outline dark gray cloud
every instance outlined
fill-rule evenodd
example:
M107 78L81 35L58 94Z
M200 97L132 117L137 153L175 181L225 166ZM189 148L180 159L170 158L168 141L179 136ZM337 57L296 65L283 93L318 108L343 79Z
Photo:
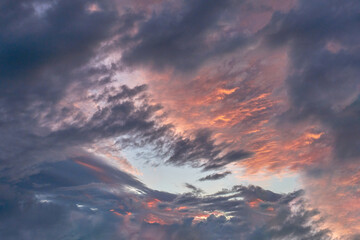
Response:
M116 24L120 21L116 13L106 6L110 1L104 2L104 11L93 13L89 13L86 8L90 1L76 0L78 1L2 1L1 6L1 23L7 23L0 26L1 42L0 60L1 70L1 101L11 105L12 110L16 113L27 110L37 100L46 100L49 104L59 100L68 85L74 82L74 71L88 62L94 55L100 43L114 34ZM85 75L83 78L89 77Z
M152 190L130 175L103 164L100 159L83 158L79 160L71 160L53 163L46 163L40 167L40 172L22 179L16 184L9 184L2 180L0 199L0 220L1 224L0 231L3 239L46 239L50 237L57 239L119 239L120 235L117 230L117 225L122 223L123 219L109 210L115 209L123 214L134 209L139 215L143 214L140 204L135 203L133 199L140 197L137 201L149 198L155 198L164 201L172 201L176 196L172 194ZM131 192L129 188L136 189L138 195ZM119 209L120 204L123 208Z
M327 234L325 230L318 231L314 228L316 224L309 225L313 216L317 216L317 211L309 211L305 209L301 191L290 194L278 194L253 186L236 186L213 195L200 195L194 192L176 195L152 190L130 175L103 163L100 159L90 158L84 158L43 164L40 172L22 179L15 185L10 185L2 180L0 198L0 230L3 239L46 239L50 237L57 239L142 239L146 238L153 239L211 239L277 239L281 237L285 239L326 239ZM168 224L165 225L150 221L149 219L160 219ZM302 211L294 212L291 206L296 206ZM252 205L253 200L258 200L258 205ZM197 216L207 216L198 220Z
M138 64L145 64L159 70L169 66L181 70L188 70L195 69L209 58L229 52L245 44L245 36L239 31L229 31L225 30L226 20L229 14L234 14L243 1L223 0L225 1L210 1L197 0L193 1L179 1L175 6L171 4L165 5L161 12L152 14L147 20L140 24L138 32L132 36L125 36L122 41L130 46L124 53L123 58L124 63L131 65ZM213 37L217 34L217 38Z
M357 30L359 26L358 16L359 8L357 1L349 1L345 4L341 1L299 1L299 6L287 14L275 14L271 22L265 29L266 41L271 47L288 45L290 49L290 58L292 65L292 72L287 80L291 105L290 109L284 117L284 121L289 120L293 122L308 121L319 122L329 129L331 134L335 138L334 147L336 159L340 161L351 161L359 157L359 143L360 131L358 123L359 119L359 50L358 43L360 36Z
M127 12L123 17L116 12L112 1L97 2L100 11L89 12L88 8L92 1L79 0L75 1L5 1L0 4L1 22L8 22L0 26L0 54L2 73L0 80L0 130L1 134L0 169L4 176L15 178L27 172L37 171L35 165L44 161L64 160L70 156L82 154L82 146L107 138L127 134L141 135L150 141L163 133L169 127L165 126L157 128L152 117L159 107L145 102L135 105L134 96L140 98L146 88L145 85L130 88L124 85L118 88L109 87L105 84L111 83L114 73L119 67L116 62L107 65L90 63L96 58L101 58L101 54L107 54L106 49L100 46L104 42L125 30L123 24L129 25L130 17ZM77 106L73 98L99 106L90 116L82 109ZM103 92L91 97L89 97L92 92Z
M224 154L223 151L226 147L230 147L225 143L216 144L214 139L211 137L212 132L207 129L203 129L197 131L194 139L185 138L181 138L174 143L171 154L167 162L172 164L181 166L187 164L191 165L195 167L201 167L205 170L210 170L222 168L228 164L239 161L246 158L250 157L252 153L242 150L232 151ZM204 163L202 163L203 158L204 159L208 160Z
M187 183L185 183L185 186L193 192L193 193L198 194L204 193L204 191L202 189L198 188L195 186L191 184Z
M211 174L199 179L199 181L203 181L216 180L222 179L226 177L227 175L231 174L231 171L224 171L226 172L218 173Z
M286 195L277 194L277 198L272 197L273 193L254 186L247 187L241 186L235 186L233 189L225 190L214 195L200 196L185 194L178 196L175 202L189 207L187 210L189 214L194 208L198 208L208 212L216 210L226 213L233 217L218 216L211 214L205 219L198 221L194 218L185 218L181 224L180 223L165 226L153 225L158 231L164 234L163 239L251 239L331 239L327 229L317 231L315 227L318 223L314 222L312 226L308 225L313 217L318 215L318 212L306 210L304 201L302 198L303 192L299 191ZM295 206L302 211L294 212L289 205ZM255 198L259 201L259 205L253 205L252 202ZM254 195L248 199L250 191Z
M159 106L144 103L137 106L133 100L124 95L124 98L120 100L120 96L123 92L119 90L116 99L109 103L105 107L97 109L90 118L84 117L82 112L76 109L69 109L65 110L65 116L50 116L53 118L59 117L59 121L64 121L67 115L79 116L70 123L64 123L58 130L52 130L35 125L22 129L17 126L0 129L3 135L0 145L4 145L4 149L0 154L2 161L1 169L6 176L16 177L18 175L13 172L31 171L30 166L35 165L44 161L53 161L62 160L72 156L80 156L84 154L81 147L108 138L121 136L126 134L131 135L145 142L149 142L163 136L165 132L169 130L168 125L158 126L153 118L154 113L160 109ZM127 91L131 89L123 87L121 87ZM48 123L54 124L53 120ZM38 123L34 118L34 123ZM133 90L137 91L138 87Z
M360 154L359 101L360 92L359 67L359 24L358 14L360 9L358 1L318 1L314 2L305 0L298 2L298 6L286 14L276 13L262 33L263 40L268 47L286 47L288 51L290 64L289 74L286 80L288 95L290 101L289 110L279 117L279 127L280 131L300 126L314 126L326 133L317 141L330 149L329 154L308 167L307 174L308 187L316 197L320 206L327 205L326 213L333 216L333 221L349 229L348 217L338 218L336 207L340 205L345 206L341 209L347 217L353 213L353 208L347 208L346 199L356 194L358 178L352 171L358 163ZM322 181L330 185L337 186L325 193L314 181ZM327 196L335 196L345 193L345 198L340 201L335 201ZM356 234L357 230L348 231Z
M0 5L0 18L2 23L0 27L0 57L1 61L0 94L0 130L2 137L0 144L2 149L0 155L1 169L18 168L27 168L27 164L36 163L39 156L44 159L52 159L60 157L50 152L60 148L68 143L59 139L55 140L50 125L59 124L64 124L64 119L72 118L74 123L83 122L86 118L83 112L79 111L72 104L62 104L69 96L69 91L73 91L79 98L87 94L87 90L96 84L96 78L106 75L111 75L113 71L113 66L99 66L95 67L88 64L97 53L101 43L113 35L117 29L117 24L121 22L119 16L113 9L110 1L105 1L100 5L102 11L92 13L87 10L90 1L77 0L79 1L3 1Z

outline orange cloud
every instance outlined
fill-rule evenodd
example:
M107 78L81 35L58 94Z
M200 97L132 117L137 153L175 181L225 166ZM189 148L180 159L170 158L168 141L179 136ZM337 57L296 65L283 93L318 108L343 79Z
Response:
M259 199L255 199L255 200L248 202L248 205L252 208L256 208L260 205L259 204L263 202L263 200Z
M336 236L341 239L344 235L349 235L357 233L360 233L360 189L359 185L360 181L360 175L357 164L341 163L341 168L333 168L333 166L322 166L323 171L320 178L312 178L308 177L304 179L305 186L308 192L308 196L313 206L316 206L321 212L326 219L324 225L333 231Z
M156 216L153 214L148 214L144 220L145 222L152 223L157 223L163 225L168 224L165 221L157 216Z
M85 162L79 160L75 160L76 163L89 169L93 170L96 174L97 177L102 181L108 183L110 183L112 180L107 176L105 171L101 168Z
M76 163L92 170L99 173L103 173L104 171L104 170L100 168L90 164L77 160L75 160Z
M156 101L164 105L168 115L167 122L175 125L175 129L179 132L191 135L192 131L202 128L210 128L214 133L215 141L220 142L225 142L231 145L228 151L236 149L245 149L254 153L253 157L241 161L238 165L247 169L249 173L255 173L264 169L270 172L293 171L299 171L312 164L329 158L330 150L328 137L319 126L309 126L283 130L278 126L276 117L288 109L286 92L283 87L287 72L288 60L286 49L263 53L264 50L249 51L245 53L237 53L242 59L234 54L220 62L210 62L208 66L202 68L195 75L177 75L170 71L159 73L148 72L145 76Z
M272 212L276 210L272 207L268 207L266 210Z
M150 208L155 208L159 202L162 202L160 200L155 198L156 199L149 200L151 201L146 202L147 207Z
M284 81L288 74L288 57L286 48L264 53L262 49L253 50L249 49L209 63L194 74L177 74L169 70L162 73L144 73L154 97L154 101L159 102L165 106L164 110L168 115L167 122L175 125L176 131L189 135L195 130L202 128L211 128L217 141L227 142L231 147L226 150L245 149L254 153L252 157L241 161L236 165L247 170L245 174L252 174L260 172L266 172L270 174L284 172L293 172L302 173L313 166L329 164L332 158L332 148L333 140L326 128L313 122L301 124L294 126L278 125L278 119L289 107L287 92L284 88ZM360 212L356 210L360 205L358 194L360 190L356 187L360 181L360 175L354 172L357 167L352 165L353 169L348 169L351 173L339 173L327 179L313 180L304 184L312 199L313 204L329 214L331 229L336 228L340 232L360 232ZM327 46L329 51L337 52L342 47L330 42ZM255 208L261 203L257 200L248 203L250 207ZM207 217L209 213L198 213L197 220ZM265 211L274 212L274 207L268 207ZM278 8L282 7L272 1Z
M222 212L216 211L211 211L213 212L208 212L198 213L194 215L191 216L194 218L194 222L199 222L203 220L205 220L211 215L219 216L224 214L220 213Z
M181 206L175 209L179 211L184 210L189 208L185 206Z

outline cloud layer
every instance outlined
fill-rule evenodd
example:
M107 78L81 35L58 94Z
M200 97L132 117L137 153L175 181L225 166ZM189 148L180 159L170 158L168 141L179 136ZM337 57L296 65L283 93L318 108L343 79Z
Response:
M0 235L5 239L277 239L357 239L359 233L358 166L360 137L359 118L359 71L358 22L359 4L355 1L267 1L201 0L187 1L65 0L53 1L37 0L17 1L5 0L0 3ZM260 187L239 185L210 194L197 186L211 182L217 190L230 178L236 178L241 169L245 178L260 172L270 176L289 172L300 175L304 190L278 194ZM207 174L191 183L185 176L181 183L189 192L164 192L139 180L143 173L134 166L140 161L149 166L168 166L185 169L194 168ZM124 158L126 152L136 152L134 159Z
M314 228L314 218L319 212L305 210L301 191L288 194L276 194L258 187L235 186L212 195L203 195L196 191L182 194L173 194L152 190L130 175L103 164L100 159L83 158L76 160L70 160L47 164L37 173L20 180L15 185L1 184L2 193L0 197L1 209L0 219L2 236L6 239L44 239L51 237L58 239L208 239L272 239L277 237L299 239L328 239L326 230L319 231Z

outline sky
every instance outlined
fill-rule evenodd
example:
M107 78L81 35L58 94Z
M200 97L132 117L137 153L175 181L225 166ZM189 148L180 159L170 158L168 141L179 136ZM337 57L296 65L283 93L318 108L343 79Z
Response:
M360 240L360 31L360 3L354 0L106 0L1 0L0 8L0 239L9 240L53 239L58 240L350 240Z

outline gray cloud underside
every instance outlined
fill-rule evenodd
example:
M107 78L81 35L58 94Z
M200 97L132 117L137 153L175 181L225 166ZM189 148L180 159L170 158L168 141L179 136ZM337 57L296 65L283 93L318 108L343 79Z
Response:
M307 225L318 212L302 209L300 213L295 213L290 209L290 204L295 204L299 207L303 206L301 191L290 194L278 194L255 187L236 186L213 195L201 195L197 192L181 194L173 194L152 190L130 175L103 164L99 159L89 158L83 158L76 161L70 160L44 164L38 173L19 180L16 185L1 183L0 206L0 230L3 239L46 239L50 238L59 239L145 239L220 239L276 239L280 236L286 239L327 239L327 231L318 231ZM212 215L196 223L190 216L194 213L212 212L220 211L230 217ZM144 222L144 218L149 214L161 217L164 221L176 219L176 222L165 225ZM165 208L176 209L180 207L187 207L181 211L183 215L164 213ZM147 208L144 202L156 198L161 202L152 209ZM250 202L258 199L262 201L256 209L249 206ZM79 164L79 160L83 164L91 165L93 169ZM266 211L270 206L274 209L270 214ZM130 220L125 216L127 212L131 212Z

